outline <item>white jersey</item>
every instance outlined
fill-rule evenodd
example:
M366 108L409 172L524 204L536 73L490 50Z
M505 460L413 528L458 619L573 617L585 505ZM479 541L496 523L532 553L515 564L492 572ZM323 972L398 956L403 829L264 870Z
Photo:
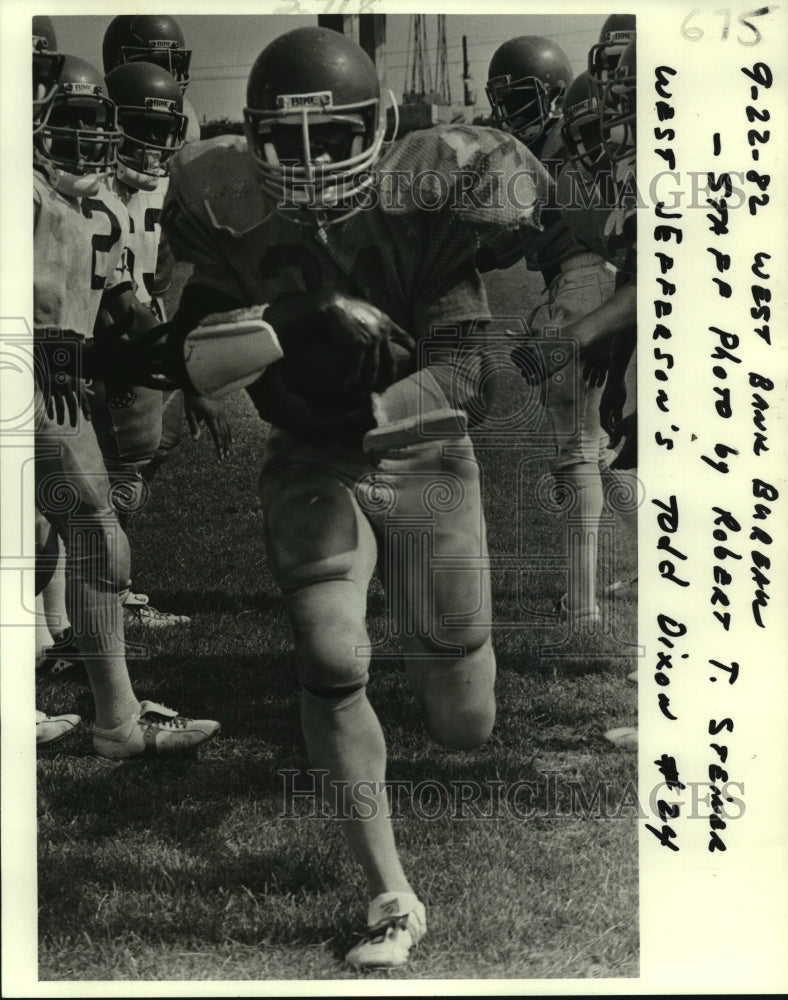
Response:
M104 184L95 196L75 198L59 194L40 171L35 170L34 178L34 326L69 329L90 338L104 292L129 281L125 263L125 250L129 228L128 214L121 201Z
M155 191L136 190L114 177L111 189L127 209L129 220L129 228L126 246L126 263L138 302L148 304L153 296L161 232L160 217L169 178L161 179Z

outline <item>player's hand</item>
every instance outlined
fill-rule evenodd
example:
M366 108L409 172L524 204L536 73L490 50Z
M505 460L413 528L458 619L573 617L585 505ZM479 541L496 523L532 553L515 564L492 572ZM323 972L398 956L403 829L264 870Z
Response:
M231 426L222 406L218 403L196 395L184 394L185 412L192 439L196 441L201 437L203 424L207 427L211 434L219 460L223 461L228 458L231 452L233 442Z
M35 332L33 345L35 382L42 394L45 410L49 419L62 426L68 422L71 427L77 426L80 410L86 419L90 420L89 399L90 392L84 381L84 337L72 331L42 329Z
M80 410L86 420L90 420L90 412L89 397L93 394L85 382L60 372L56 374L42 390L47 416L61 426L65 425L67 419L71 428L77 425Z
M601 397L599 409L600 423L605 432L612 436L618 424L622 421L624 408L627 398L627 392L625 383L623 379L612 378L607 380Z
M633 411L625 417L618 423L610 437L610 448L614 450L624 439L624 444L616 458L611 464L611 469L629 469L637 467L637 411Z
M288 390L300 396L312 406L324 410L346 410L352 408L374 391L383 391L405 373L415 349L414 340L386 314L364 300L332 291L313 292L281 297L266 310L265 317L277 333L284 353L280 366L283 380Z
M588 346L583 353L584 358L583 381L590 388L601 388L605 383L610 365L611 355L611 345L609 341L595 343Z

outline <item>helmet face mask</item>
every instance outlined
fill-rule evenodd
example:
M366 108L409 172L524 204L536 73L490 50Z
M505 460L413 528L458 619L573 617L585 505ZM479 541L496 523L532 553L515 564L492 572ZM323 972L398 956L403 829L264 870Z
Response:
M38 131L45 123L51 110L64 60L64 56L42 50L34 50L32 59L33 63L33 128L34 132Z
M175 78L182 90L186 89L190 80L189 74L191 55L191 50L179 48L176 43L163 40L152 40L149 46L143 47L122 45L119 51L120 65L136 62L154 63L162 68Z
M102 51L104 72L108 74L120 65L142 62L156 64L170 74L177 82L183 92L191 81L189 73L192 50L186 47L184 36L177 22L170 15L123 15L113 18L104 35Z
M360 47L342 35L324 28L303 28L281 36L260 55L250 74L244 120L248 145L262 189L273 208L297 224L322 226L343 220L361 209L358 196L374 182L373 168L381 152L385 128L385 117L381 112L380 89L374 65ZM279 69L300 56L304 63L289 84ZM315 52L314 69L305 56Z
M119 179L133 187L149 190L154 190L160 179L168 175L168 162L183 144L187 123L187 117L176 110L172 102L166 110L156 110L156 99L148 98L146 103L147 113L142 113L137 106L118 105L118 124L121 134L117 154Z
M609 15L601 29L599 42L590 48L588 58L588 71L592 89L597 100L601 103L607 85L614 75L624 50L635 37L636 31L636 20L634 15Z
M527 145L540 137L550 119L559 116L563 94L563 89L551 99L543 82L536 77L525 77L514 80L508 74L488 80L486 88L494 119L501 128L511 132Z
M106 95L98 71L83 60L66 56L57 90L46 120L34 134L34 161L45 169L54 187L61 193L76 196L95 193L102 178L114 172L119 137L115 105Z
M634 38L622 54L615 72L611 76L604 87L600 109L600 130L604 150L611 163L634 160L636 152L636 49Z
M573 78L572 70L564 51L552 40L538 36L518 36L502 44L492 57L485 89L495 123L500 128L513 134L528 147L540 140L551 122L560 118L565 94Z
M168 161L183 144L187 126L187 118L182 112L182 93L173 77L161 67L148 63L121 64L107 75L105 82L110 97L116 102L118 126L121 134L117 154L117 175L119 180L135 189L154 190L161 179L169 173Z
M578 163L593 176L609 169L610 163L606 155L602 141L598 103L589 85L588 73L582 73L573 83L568 92L564 105L562 136L572 161Z
M32 73L33 95L33 132L39 130L48 117L56 92L65 57L57 53L57 44L52 25L49 17L35 16L32 25Z

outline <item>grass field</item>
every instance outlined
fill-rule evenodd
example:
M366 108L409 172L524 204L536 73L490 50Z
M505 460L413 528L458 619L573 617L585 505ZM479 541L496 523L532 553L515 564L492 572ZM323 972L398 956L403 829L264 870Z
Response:
M287 772L299 772L297 786L305 787L307 765L299 724L295 665L284 610L266 565L256 482L265 429L243 394L229 401L235 436L235 454L221 467L208 440L185 441L155 481L150 503L131 528L134 585L158 606L191 614L192 626L150 634L129 633L136 655L128 661L136 692L198 717L219 718L224 729L214 742L188 759L119 764L93 756L88 726L38 760L39 980L181 980L546 978L625 977L638 975L637 831L635 809L621 803L636 781L636 755L610 747L601 734L612 726L634 724L635 691L624 679L634 666L635 604L626 600L605 606L607 629L597 637L572 636L549 612L565 587L565 570L533 559L562 552L564 543L558 516L527 501L547 467L537 448L524 441L485 445L479 450L493 563L499 714L492 739L481 749L467 754L444 751L428 741L398 662L382 655L373 662L369 693L387 736L390 778L398 789L395 828L405 869L427 906L430 930L406 971L357 975L341 962L367 912L360 876L346 855L337 822L310 816L314 801L286 801ZM93 716L90 693L70 681L39 689L38 706ZM490 280L491 302L502 315L512 315L524 296L525 270L518 267ZM372 639L385 639L384 598L376 581L369 596ZM618 573L634 572L635 549L618 544ZM503 375L503 400L523 391L519 380Z

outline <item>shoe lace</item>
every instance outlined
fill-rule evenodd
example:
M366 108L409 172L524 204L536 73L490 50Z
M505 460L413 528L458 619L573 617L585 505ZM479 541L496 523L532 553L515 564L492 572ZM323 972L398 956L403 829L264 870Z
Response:
M407 930L408 914L385 919L372 927L368 927L361 931L356 931L352 933L362 941L366 941L371 944L383 943L391 929L398 929L403 931Z
M154 723L160 727L174 730L186 728L189 721L187 718L177 715L173 717L165 716L154 711L149 711L140 717L140 721Z

